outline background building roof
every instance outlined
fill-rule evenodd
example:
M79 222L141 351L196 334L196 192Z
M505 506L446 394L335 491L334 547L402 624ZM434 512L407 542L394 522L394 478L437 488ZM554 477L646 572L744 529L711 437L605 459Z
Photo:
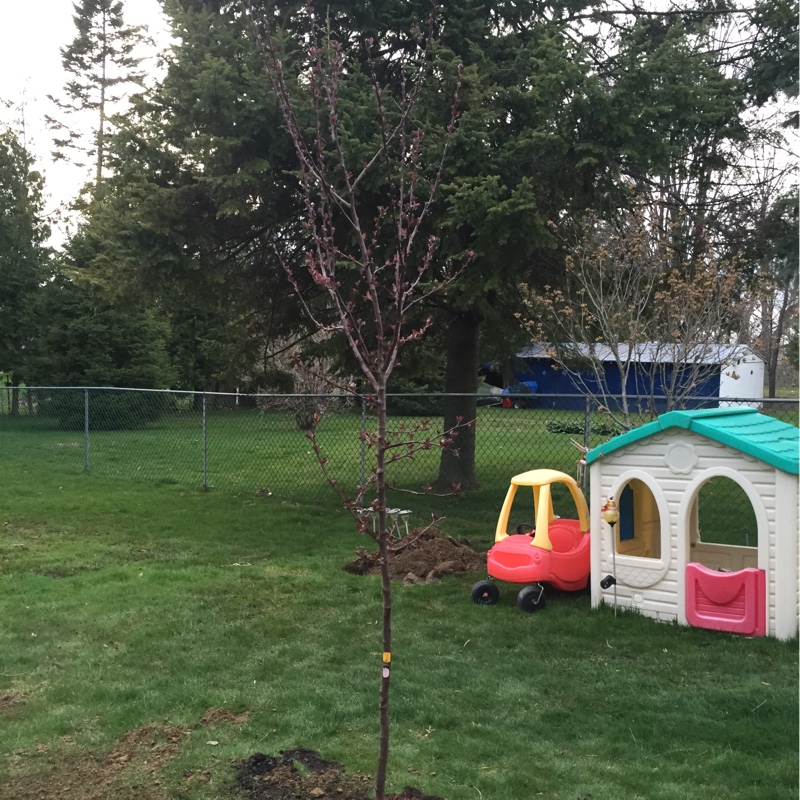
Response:
M725 344L701 344L688 348L680 344L648 342L634 346L632 360L641 363L691 363L728 365L741 360L756 361L763 360L745 345ZM551 345L534 344L516 353L517 357L525 359L545 359L552 358ZM613 362L615 357L610 345L599 343L593 347L593 356L604 363ZM587 345L577 344L572 346L579 357L585 358L589 357L589 349ZM620 358L626 363L629 359L629 346L621 343L618 347Z

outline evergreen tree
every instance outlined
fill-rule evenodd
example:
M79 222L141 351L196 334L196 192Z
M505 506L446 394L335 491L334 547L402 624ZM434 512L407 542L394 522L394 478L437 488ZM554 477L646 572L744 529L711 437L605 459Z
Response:
M46 285L37 300L39 328L36 344L29 359L29 372L32 383L65 386L103 386L153 389L170 387L175 377L165 348L169 331L167 323L159 317L157 309L137 308L125 303L111 303L94 287L79 284L60 273Z
M721 232L717 219L724 208L724 197L742 192L727 176L732 161L763 134L745 119L749 103L746 83L728 68L733 52L744 58L757 51L721 37L735 10L703 8L691 2L680 14L584 3L565 5L522 3L472 13L488 13L486 23L450 45L454 56L469 64L464 82L470 87L454 153L447 166L452 179L445 189L446 206L437 229L452 231L452 253L468 248L476 254L469 270L449 294L446 392L473 394L479 360L505 355L516 343L517 287L522 280L536 287L561 284L565 259L550 233L551 225L567 226L587 208L612 221L636 196L631 187L652 198L652 216L662 215L663 229L676 237L674 250L686 270ZM443 452L438 487L475 484L468 435L459 440L459 453ZM474 419L475 401L454 396L445 410L444 429L457 418ZM482 345L497 344L499 331L511 347L481 351Z
M738 46L715 39L729 12L688 4L684 14L609 7L585 0L568 3L480 3L469 1L447 9L434 35L432 78L416 106L417 122L431 141L444 133L454 64L463 63L462 114L429 230L443 239L435 267L445 274L459 254L474 252L469 268L433 307L419 311L435 317L433 334L440 337L438 373L445 383L428 387L466 395L475 391L480 360L513 354L525 336L514 317L522 308L517 285L558 284L565 262L550 229L588 207L610 217L631 201L631 186L662 201L667 226L679 218L689 251L712 231L732 148L743 149L751 133L741 121L748 104L748 83L725 66ZM114 292L127 282L158 301L183 336L174 346L188 365L185 381L240 380L276 334L298 333L304 322L287 298L280 260L303 259L308 234L299 225L297 181L285 135L237 4L211 0L172 0L167 4L176 41L166 78L155 91L140 99L113 141L105 198L93 207L87 233L96 239L81 265ZM372 38L378 76L388 95L401 90L398 66L422 36L416 23L431 11L428 1L353 4L347 0L326 3L326 25L368 87L365 39ZM470 428L460 439L458 450L444 452L438 483L442 489L475 485ZM262 5L285 40L287 59L301 59L307 29L291 3L283 1ZM362 139L367 153L371 128L353 80L346 103L348 148ZM476 405L462 396L447 405L445 430L459 417L473 419ZM761 50L753 44L749 65ZM301 125L310 117L298 108Z
M106 162L106 139L109 132L114 105L122 99L126 90L142 85L143 74L139 68L141 59L135 55L136 48L144 41L143 28L126 26L123 19L123 0L80 0L72 5L75 12L73 19L77 32L75 39L61 50L63 68L69 77L64 87L64 99L49 96L62 113L77 119L90 118L91 140L88 144L79 126L48 116L47 121L56 134L54 138L54 159L67 159L74 153L76 158L82 158L81 154L94 159L94 187L100 184ZM78 166L89 166L80 160Z
M155 389L172 387L175 376L167 351L169 327L156 308L143 308L130 303L112 303L95 287L79 284L60 273L45 285L37 297L36 308L39 331L27 357L28 379L36 385L111 387ZM154 392L92 392L91 427L99 429L136 428L156 419L169 408L169 397ZM56 416L63 427L82 429L84 422L84 401L82 393L64 391L55 393L45 392L39 398L40 414Z
M38 172L32 171L32 160L13 132L7 129L0 134L0 372L5 372L12 385L17 386L25 377L26 349L31 343L33 322L32 303L45 276L46 250L43 244L49 232L42 218L42 179Z
M751 100L759 107L778 98L791 99L790 111L782 121L786 127L797 128L798 122L797 100L798 96L798 78L800 70L800 58L798 42L798 5L796 0L759 0L752 9L749 28L751 34L746 51L744 79Z
M175 43L162 84L137 98L109 142L108 157L109 174L102 195L87 208L87 220L70 251L71 265L88 281L103 288L109 299L123 295L145 307L157 303L162 316L170 320L172 337L168 346L178 371L178 386L197 390L235 386L249 389L270 388L264 382L272 351L303 332L303 321L295 303L286 301L291 289L274 251L297 247L299 227L295 179L289 172L291 146L278 121L277 110L262 73L260 60L234 12L220 12L206 3L173 3L169 7Z

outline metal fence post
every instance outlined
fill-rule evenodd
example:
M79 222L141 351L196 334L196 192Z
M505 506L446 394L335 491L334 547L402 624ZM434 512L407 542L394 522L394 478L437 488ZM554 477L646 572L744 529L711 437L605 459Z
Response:
M206 396L205 391L202 396L202 486L204 491L208 491L207 470L207 417Z
M585 397L584 426L584 439L583 444L585 452L588 452L590 446L591 424L591 399L588 395ZM581 473L581 478L582 490L586 493L587 483L587 470L584 463Z
M89 437L89 389L85 387L84 392L84 473L89 473L89 450L90 446Z

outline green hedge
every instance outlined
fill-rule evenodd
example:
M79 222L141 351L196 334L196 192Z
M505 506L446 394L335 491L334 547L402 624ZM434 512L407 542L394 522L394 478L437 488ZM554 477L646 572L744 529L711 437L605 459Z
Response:
M585 422L581 419L573 420L548 420L546 423L546 428L550 433L559 434L583 435L585 431ZM590 433L603 436L611 436L616 435L621 432L619 428L611 422L603 421L605 422L592 422L590 428Z
M175 409L175 399L172 395L150 392L131 392L93 390L89 397L89 425L91 430L129 430L141 428L159 419L166 413ZM67 430L83 430L85 425L85 404L83 391L64 391L38 397L40 415L57 418L60 428Z

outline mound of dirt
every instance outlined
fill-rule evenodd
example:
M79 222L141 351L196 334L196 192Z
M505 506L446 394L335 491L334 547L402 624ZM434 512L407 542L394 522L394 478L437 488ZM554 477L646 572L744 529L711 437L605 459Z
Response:
M393 539L389 547L389 569L392 580L403 580L406 584L435 582L445 575L473 573L486 569L486 554L475 551L469 544L444 535L435 528L418 529L408 536ZM380 573L380 564L377 552L368 553L360 548L356 559L343 567L350 573L361 575Z
M339 800L368 800L373 785L370 776L359 774L347 776L341 764L323 759L316 751L305 749L282 750L279 757L257 753L234 765L240 796L246 800L323 800L330 797ZM406 787L401 794L386 795L387 800L443 800L443 798L425 795L412 787Z

